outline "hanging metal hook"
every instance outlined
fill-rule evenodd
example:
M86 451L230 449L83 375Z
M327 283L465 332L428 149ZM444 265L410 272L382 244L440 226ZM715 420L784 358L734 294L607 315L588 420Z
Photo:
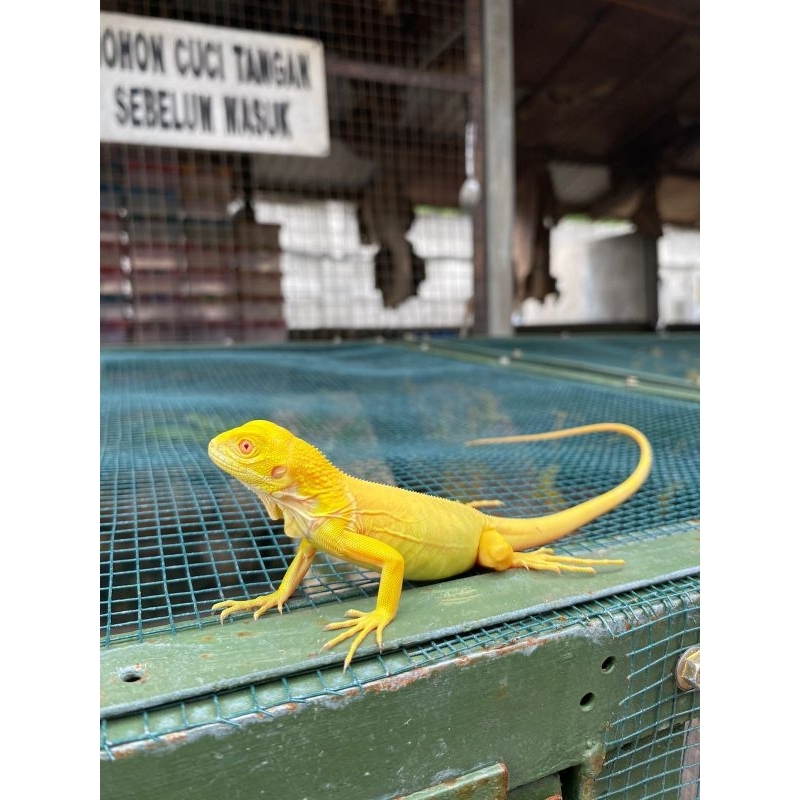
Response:
M466 122L465 133L465 169L466 177L459 191L459 203L462 209L471 211L479 204L481 196L481 186L474 173L475 127L475 122Z

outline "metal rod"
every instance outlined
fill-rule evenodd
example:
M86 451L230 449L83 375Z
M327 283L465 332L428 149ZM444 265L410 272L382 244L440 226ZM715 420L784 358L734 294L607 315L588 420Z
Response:
M473 87L473 77L462 73L452 73L432 72L345 59L328 52L325 58L327 75L411 87L437 89L458 92L467 92Z
M475 177L483 187L484 181L485 152L484 147L485 130L484 125L484 85L482 80L484 65L482 37L482 0L467 0L465 11L465 42L468 74L473 78L473 86L468 95L468 118L476 124L474 160ZM473 332L484 335L487 329L486 254L486 209L485 192L482 191L477 205L473 210L473 295L470 302L470 309L465 315L465 323L462 327L462 335L466 335L471 315Z
M632 11L664 19L686 27L695 28L699 29L700 25L700 20L696 15L692 17L688 16L665 9L658 8L652 5L634 0L606 0L609 4L614 5L628 9Z
M513 269L511 248L515 197L515 129L513 63L513 32L511 0L483 1L485 171L486 247L487 332L491 336L507 336L512 333Z

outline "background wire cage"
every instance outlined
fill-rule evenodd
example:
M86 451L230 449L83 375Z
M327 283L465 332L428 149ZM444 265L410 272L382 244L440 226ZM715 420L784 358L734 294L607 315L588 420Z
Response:
M480 236L473 235L472 215L459 209L459 188L464 179L466 122L478 114L480 99L480 54L475 3L462 0L423 0L411 6L389 2L300 4L277 0L259 3L103 1L101 10L310 38L324 43L331 149L327 158L224 153L124 144L101 144L101 340L106 343L273 341L325 331L457 329L468 321L475 257L480 261Z
M221 598L252 596L274 590L293 555L293 545L250 492L216 468L205 454L208 440L216 433L252 418L274 419L320 447L336 465L356 475L458 500L501 499L505 505L495 513L530 517L575 504L619 482L636 465L636 447L623 437L605 434L536 445L462 447L469 438L553 429L607 419L623 419L644 431L654 445L654 466L647 483L629 501L557 545L562 553L584 555L643 543L650 548L696 530L699 513L699 407L684 385L700 367L697 335L619 335L597 345L585 336L559 340L560 377L553 375L554 361L519 340L507 343L522 353L483 343L291 344L267 348L108 351L102 354L101 453L101 647L108 656L149 642L156 646L220 628L209 607ZM534 637L565 636L575 627L599 633L623 648L626 692L605 735L606 767L596 781L601 797L694 797L698 788L699 694L675 692L672 670L682 651L699 640L699 580L691 571L609 595L483 626L478 619L453 634L420 640L357 660L344 675L338 666L318 665L190 699L104 715L101 731L102 752L110 759L188 732L240 725L243 720L276 714L288 704L311 705L327 696L342 696L413 671L436 669L459 658ZM375 595L377 575L323 557L287 606L288 617L305 609L323 609ZM404 600L421 587L407 582ZM620 380L619 370L642 380Z

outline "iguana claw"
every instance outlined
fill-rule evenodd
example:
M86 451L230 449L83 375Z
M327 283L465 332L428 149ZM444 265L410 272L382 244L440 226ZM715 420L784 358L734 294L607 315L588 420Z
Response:
M211 611L223 610L219 617L222 624L227 618L233 614L245 611L254 611L254 618L256 620L269 610L275 607L282 613L283 604L276 599L273 595L266 595L251 599L238 601L232 600L226 600L215 603L212 607Z
M565 572L572 572L596 574L594 566L609 565L624 565L624 560L616 559L602 559L580 558L554 555L552 548L541 548L531 552L515 553L510 566L515 567L558 573Z
M344 662L344 670L348 667L357 649L371 631L375 630L377 645L382 648L383 631L391 620L389 616L376 609L370 612L364 612L351 609L347 611L345 616L354 618L348 620L327 624L325 631L348 628L323 645L323 649L329 649L351 637L355 636Z

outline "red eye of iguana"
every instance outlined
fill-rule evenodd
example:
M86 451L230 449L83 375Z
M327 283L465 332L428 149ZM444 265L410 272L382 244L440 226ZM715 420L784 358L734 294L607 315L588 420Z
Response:
M242 439L238 444L238 448L243 455L248 455L252 453L253 447L252 442L246 439Z

